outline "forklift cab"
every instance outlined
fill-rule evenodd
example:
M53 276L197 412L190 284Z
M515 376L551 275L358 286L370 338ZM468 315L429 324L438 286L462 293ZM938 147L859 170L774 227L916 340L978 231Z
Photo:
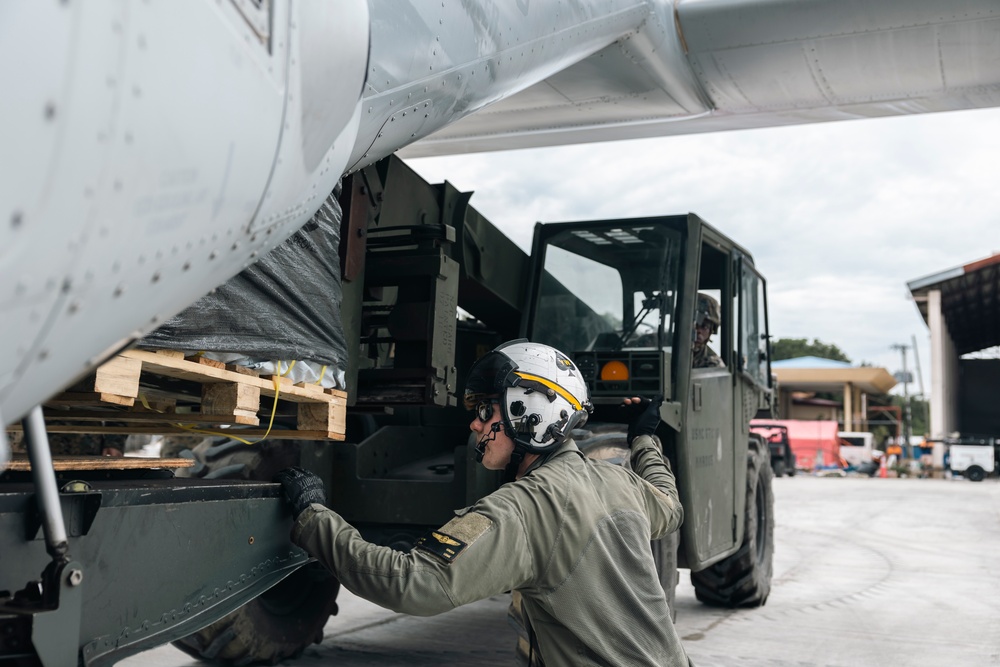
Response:
M659 436L678 480L681 499L692 520L684 523L680 562L696 570L731 555L743 538L749 420L770 404L771 393L764 283L747 252L693 214L639 219L536 224L522 336L557 348L573 359L587 384L595 411L591 423L613 422L623 397L664 395ZM698 292L710 295L720 304L721 322L709 345L724 363L713 368L692 368L692 341Z

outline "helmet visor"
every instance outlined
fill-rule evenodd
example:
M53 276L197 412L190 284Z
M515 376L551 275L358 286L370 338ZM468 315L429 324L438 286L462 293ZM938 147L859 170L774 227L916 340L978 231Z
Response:
M467 410L471 410L476 408L479 403L485 399L498 398L502 395L508 377L513 370L517 368L517 364L509 357L501 352L494 350L480 358L470 370L466 385L463 402Z

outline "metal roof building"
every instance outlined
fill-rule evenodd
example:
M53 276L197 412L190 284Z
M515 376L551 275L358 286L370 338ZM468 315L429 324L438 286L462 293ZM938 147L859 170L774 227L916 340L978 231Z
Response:
M942 437L954 431L977 432L1000 428L1000 411L979 400L994 391L1000 383L995 364L984 363L974 364L961 360L962 355L1000 345L1000 252L986 258L910 281L907 286L931 334L931 370L930 427L933 437Z
M886 394L897 382L886 369L879 367L857 367L845 362L808 356L772 362L771 369L777 379L779 388L779 413L783 415L793 415L791 391L839 393L843 394L843 426L845 430L866 430L867 394Z

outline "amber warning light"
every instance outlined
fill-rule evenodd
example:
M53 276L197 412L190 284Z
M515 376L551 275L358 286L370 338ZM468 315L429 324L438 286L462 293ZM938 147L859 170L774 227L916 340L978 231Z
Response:
M603 381L625 381L629 379L629 372L626 364L620 361L614 360L608 362L601 367L600 378Z

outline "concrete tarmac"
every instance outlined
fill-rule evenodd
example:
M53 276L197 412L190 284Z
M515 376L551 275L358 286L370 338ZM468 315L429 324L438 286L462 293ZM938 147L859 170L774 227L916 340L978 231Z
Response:
M682 571L677 594L677 629L694 664L700 667L976 667L1000 663L1000 481L843 478L799 476L774 480L776 515L774 574L771 596L763 608L744 610L714 609L697 602L686 571ZM287 665L329 665L338 667L434 665L438 666L513 665L514 632L505 621L509 596L499 596L428 619L390 613L342 591L340 614L327 624L324 640ZM124 667L190 667L205 665L166 645L120 662Z

